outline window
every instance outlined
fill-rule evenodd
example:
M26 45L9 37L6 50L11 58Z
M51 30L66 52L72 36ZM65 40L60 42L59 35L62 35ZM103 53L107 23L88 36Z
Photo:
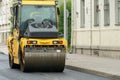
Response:
M94 0L94 26L99 26L99 7L98 0Z
M109 0L104 0L104 25L106 26L110 24L110 9L109 4Z
M85 0L81 0L81 28L85 27Z
M115 10L116 14L116 24L120 24L120 0L116 0L116 12Z
M41 32L39 31L44 32L57 32L56 15L56 7L54 6L47 6L43 5L39 6L31 5L23 5L21 9L21 30L22 36L28 27L29 27L29 29L33 32Z
M56 15L55 17L56 13L56 9L55 6L35 6L31 5L31 6L26 5L28 6L25 5L23 6L22 7L21 19L21 23L23 23L28 20L30 19L34 19L35 21L39 23L47 19L51 22L53 26L57 26L56 23Z

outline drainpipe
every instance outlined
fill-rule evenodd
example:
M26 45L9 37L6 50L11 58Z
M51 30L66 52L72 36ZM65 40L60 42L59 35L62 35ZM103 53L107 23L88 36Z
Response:
M64 0L64 37L67 41L68 40L67 37L68 39L67 30L67 19L66 6L66 0Z
M73 34L73 9L74 11L73 4L73 0L71 0L71 48L70 53L73 53L73 38L72 40Z

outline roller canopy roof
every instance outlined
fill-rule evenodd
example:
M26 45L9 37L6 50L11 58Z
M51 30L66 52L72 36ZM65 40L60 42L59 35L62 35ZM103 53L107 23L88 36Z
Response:
M17 1L22 1L22 4L26 4L31 5L29 4L40 5L55 5L57 3L55 2L59 0L19 0Z
M20 1L59 1L57 0L17 0Z

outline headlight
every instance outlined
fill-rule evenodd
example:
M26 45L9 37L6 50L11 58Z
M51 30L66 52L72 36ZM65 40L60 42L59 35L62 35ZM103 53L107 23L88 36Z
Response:
M63 41L59 40L60 41L55 40L57 41L53 41L53 44L63 44Z
M37 41L27 41L27 44L37 44Z
M53 41L53 44L58 44L58 41Z

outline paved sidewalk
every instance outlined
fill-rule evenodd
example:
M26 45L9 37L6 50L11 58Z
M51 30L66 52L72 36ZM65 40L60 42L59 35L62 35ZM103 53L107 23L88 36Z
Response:
M99 75L101 76L113 78L113 80L120 80L120 60L114 59L104 58L93 56L82 55L76 54L67 54L66 61L66 66L67 68L83 72L88 73ZM7 45L1 44L0 45L0 53L4 53L4 54L8 55Z
M94 74L99 75L106 77L114 78L112 79L114 80L120 80L120 60L115 59L103 58L94 56L90 56L77 54L69 54L67 55L66 64L67 68L73 69L76 70L85 72Z

